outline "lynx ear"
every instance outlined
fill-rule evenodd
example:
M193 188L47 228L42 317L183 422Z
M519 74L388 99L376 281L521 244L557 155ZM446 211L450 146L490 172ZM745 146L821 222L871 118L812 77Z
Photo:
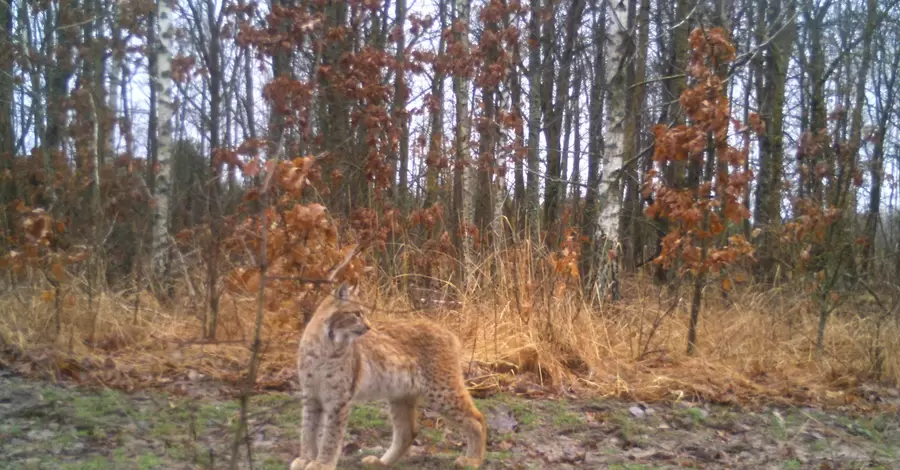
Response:
M352 289L346 282L342 282L334 291L334 296L338 298L338 300L350 300L350 295L355 293Z

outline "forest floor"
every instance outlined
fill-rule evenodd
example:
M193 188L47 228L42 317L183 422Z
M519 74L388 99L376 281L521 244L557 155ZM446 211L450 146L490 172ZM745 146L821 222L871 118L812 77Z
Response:
M750 408L699 403L677 402L646 404L628 401L577 396L531 399L500 393L476 402L487 418L489 429L486 469L542 469L607 468L611 469L702 468L819 469L900 468L900 420L896 412L900 399L895 393L880 400L889 405L864 413L857 410L763 405ZM0 469L164 469L227 468L239 405L224 386L201 380L179 394L147 389L130 393L22 378L0 368ZM253 396L250 408L250 450L254 469L285 469L297 451L301 404L290 393L268 392ZM420 412L421 433L398 469L452 469L452 461L464 450L461 437L426 410ZM381 453L390 441L390 426L381 404L361 404L354 408L339 468L359 469L362 456ZM242 444L243 468L248 468L246 441Z

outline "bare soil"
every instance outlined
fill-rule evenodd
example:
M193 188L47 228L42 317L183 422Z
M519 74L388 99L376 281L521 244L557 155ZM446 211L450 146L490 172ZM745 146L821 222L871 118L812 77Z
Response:
M849 411L791 407L750 408L682 402L648 405L618 400L573 398L530 399L504 394L477 400L489 423L489 452L484 469L644 469L691 468L827 469L900 468L900 418L893 412L858 413ZM201 381L177 394L148 390L130 393L26 379L0 371L0 469L168 469L227 468L239 404L221 386ZM297 451L301 403L288 393L263 393L252 398L249 437L242 445L242 468L285 469ZM428 410L420 411L421 433L398 469L452 469L452 462L464 449L461 437ZM355 406L339 468L362 469L359 461L364 455L379 454L390 443L390 425L380 403Z

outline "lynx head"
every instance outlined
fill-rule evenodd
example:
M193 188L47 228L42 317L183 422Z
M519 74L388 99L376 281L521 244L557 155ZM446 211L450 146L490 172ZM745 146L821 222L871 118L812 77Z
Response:
M340 345L349 344L370 330L370 325L365 316L365 306L360 300L358 294L358 288L349 286L343 282L329 298L324 301L317 313L324 316L323 329L328 340Z

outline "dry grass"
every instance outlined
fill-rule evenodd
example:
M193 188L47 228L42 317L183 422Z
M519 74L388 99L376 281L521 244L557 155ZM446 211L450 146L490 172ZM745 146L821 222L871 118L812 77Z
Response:
M818 361L814 359L815 316L805 309L805 298L790 287L764 292L746 288L724 300L719 290L709 287L701 319L697 357L685 356L688 302L642 278L625 279L622 303L592 310L564 291L527 301L516 300L511 290L499 289L463 304L459 310L442 309L414 311L407 298L392 290L365 289L376 308L372 318L423 316L448 326L464 340L467 362L474 360L472 387L487 389L508 386L523 379L544 385L545 390L572 388L602 395L651 401L681 397L750 403L760 401L836 404L852 403L860 384L873 381L874 313L861 308L867 302L850 302L832 316L826 335L826 354ZM25 373L50 373L129 389L196 379L200 374L233 382L242 376L248 359L255 298L223 297L218 343L203 342L197 312L184 307L161 307L146 293L135 316L133 296L105 295L89 304L85 297L69 291L62 298L61 331L56 335L54 297L28 288L0 298L0 345L6 345L5 360ZM296 342L300 332L300 316L289 304L265 315L263 360L260 372L260 387L281 387L293 380ZM882 384L894 386L900 377L900 328L891 320L882 326ZM93 343L89 342L92 324L95 330Z

